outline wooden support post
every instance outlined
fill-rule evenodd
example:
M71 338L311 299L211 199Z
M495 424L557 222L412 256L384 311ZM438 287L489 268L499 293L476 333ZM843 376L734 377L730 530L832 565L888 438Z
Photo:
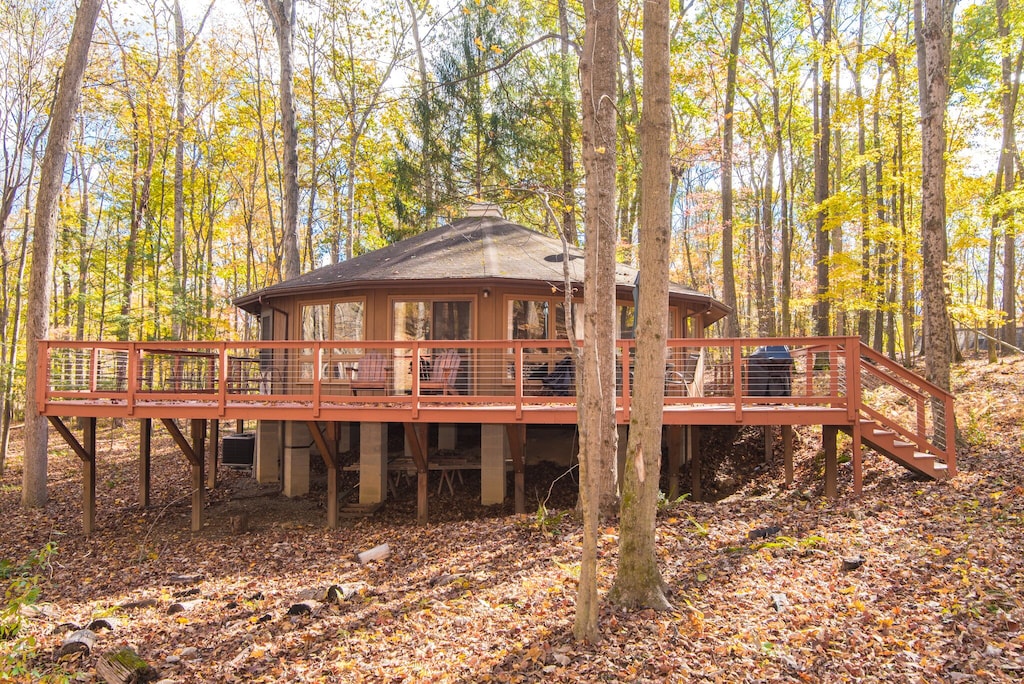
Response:
M770 425L765 425L763 430L764 442L764 463L768 464L772 463L773 459L774 426Z
M421 524L428 524L428 484L429 474L427 456L427 443L426 424L420 423L403 423L407 445L411 449L413 459L417 467L417 521Z
M192 505L191 528L193 532L200 532L204 523L205 491L204 458L205 419L191 419L192 450L194 458L191 464L192 476Z
M700 426L690 426L690 457L691 479L691 500L696 501L702 501L701 463L702 459L701 452L699 446L700 430Z
M327 526L331 529L337 528L338 524L338 465L337 456L333 440L326 437L315 421L308 421L307 426L327 468ZM328 423L328 435L334 435L333 423Z
M84 419L83 432L84 449L91 457L82 460L83 476L83 530L86 536L91 535L95 528L96 450L96 417L89 417Z
M670 501L674 501L679 495L679 472L681 465L681 451L682 453L685 426L667 426L667 433L668 461L668 497Z
M91 535L94 528L95 516L96 445L96 418L92 417L83 419L83 445L59 417L53 416L47 416L48 420L80 459L82 463L83 481L82 501L83 505L83 529L86 536Z
M851 455L852 459L854 492L857 497L862 494L863 483L862 460L862 429L860 419L854 421L852 433Z
M837 498L837 482L838 470L837 445L838 427L829 425L822 425L822 435L825 465L825 494L826 498L833 500Z
M140 430L139 445L140 449L139 470L139 505L144 508L149 507L151 490L151 470L152 418L140 419Z
M206 486L211 489L215 489L217 485L217 469L218 453L219 431L219 420L213 419L209 421L209 439L206 446Z
M526 426L518 424L507 424L506 429L514 472L514 502L516 514L525 514L525 458Z
M784 461L786 484L790 487L793 483L794 476L793 457L793 427L790 425L784 425L781 427L783 442Z

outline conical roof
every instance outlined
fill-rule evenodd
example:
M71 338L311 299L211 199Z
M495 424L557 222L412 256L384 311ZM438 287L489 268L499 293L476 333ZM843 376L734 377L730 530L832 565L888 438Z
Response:
M583 250L571 246L565 247L561 241L498 217L487 216L464 218L337 264L329 265L237 298L234 303L242 309L255 313L261 308L260 302L277 296L335 291L340 285L349 288L392 282L403 283L449 281L489 281L548 282L559 287L564 281L563 263L568 254L569 277L575 283L583 283ZM713 320L726 314L729 309L713 298L677 284L670 284L670 292L691 300L704 300L717 315L709 317ZM636 269L621 264L616 267L617 287L632 288L637 274Z

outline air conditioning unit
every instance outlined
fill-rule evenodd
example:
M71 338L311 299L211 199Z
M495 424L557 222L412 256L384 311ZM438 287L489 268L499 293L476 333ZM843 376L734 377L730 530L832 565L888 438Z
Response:
M254 459L255 437L254 433L225 434L222 441L221 461L223 465L234 468L252 468Z

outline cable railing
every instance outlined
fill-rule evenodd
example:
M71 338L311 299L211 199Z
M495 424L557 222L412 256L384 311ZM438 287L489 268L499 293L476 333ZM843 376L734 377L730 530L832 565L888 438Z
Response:
M229 409L307 406L317 414L321 408L385 407L415 411L421 408L513 407L517 417L530 410L575 409L579 372L569 340L420 340L386 341L350 340L240 342L93 342L41 341L39 411L55 415L74 405L76 415L87 415L87 405L104 406L108 415L119 409L129 417L137 407L162 407L172 416L176 407L210 407L221 416ZM664 401L666 413L698 409L735 411L739 423L744 411L754 406L845 409L852 421L854 415L847 369L859 360L857 338L776 338L698 339L672 339L666 343ZM634 340L618 340L616 363L616 404L620 419L628 419L634 380Z

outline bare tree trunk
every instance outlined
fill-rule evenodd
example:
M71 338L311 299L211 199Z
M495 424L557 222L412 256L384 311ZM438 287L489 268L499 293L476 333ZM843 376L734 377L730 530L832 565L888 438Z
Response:
M737 303L733 247L733 134L734 126L733 115L737 74L737 67L745 4L743 0L736 0L734 20L731 34L728 59L726 91L724 111L721 191L722 211L722 253L723 275L723 301L732 311L726 319L726 337L739 337L741 333Z
M1019 95L1021 74L1024 63L1024 48L1018 52L1015 65L1010 52L1010 28L1007 21L1008 0L996 0L998 33L1003 52L1001 63L1001 79L1002 141L1000 157L1002 176L1002 193L1009 197L1014 192L1016 179L1015 162L1019 163L1014 122ZM1002 340L1011 345L1017 346L1016 331L1017 324L1016 307L1016 242L1017 232L1015 211L1010 207L1001 216L1004 236L1002 309L1004 313Z
M98 0L82 0L77 11L65 62L52 112L48 138L41 170L35 213L30 279L26 318L26 409L24 435L24 459L22 505L32 507L44 506L47 500L47 420L37 413L39 370L38 342L46 338L49 332L49 311L56 242L56 220L64 168L73 122L79 108L83 78L94 28L102 3Z
M829 195L831 127L831 59L828 55L831 48L833 0L823 0L822 16L821 47L825 58L819 62L820 68L816 70L816 80L820 75L821 83L816 95L814 178L815 232L816 296L813 313L816 336L828 336L830 331L830 285L829 272L830 242L826 224L827 213L824 205Z
M572 75L569 48L569 32L567 0L558 0L560 47L560 59L562 99L560 104L561 112L559 144L562 164L562 197L563 209L561 230L568 244L579 245L579 239L576 218L575 190L577 182L574 158L574 138L572 125L574 113L573 101L569 95Z
M922 143L922 214L921 221L924 329L923 347L927 379L947 391L950 387L950 366L952 359L951 327L947 306L945 262L947 257L945 176L945 156L946 142L944 125L948 94L949 62L953 3L949 0L914 0L914 16L918 55ZM941 420L934 427L941 430Z
M669 47L669 0L645 0L643 18L643 110L640 125L642 203L639 252L640 260L640 300L635 314L637 322L635 379L621 508L618 569L610 597L613 602L630 607L672 608L665 595L667 587L658 569L655 545L657 506L661 466L661 439L668 326L668 289L671 248L670 160L671 122Z
M595 0L584 5L586 27L584 44L579 66L581 83L583 160L586 176L584 346L577 350L577 364L581 371L578 406L580 433L580 500L584 524L583 548L574 627L574 638L594 643L599 639L597 577L597 532L602 509L609 489L615 491L617 436L615 420L615 319L616 182L617 132L616 112L618 59L618 10L616 0Z
M298 230L298 140L293 87L293 39L296 22L295 0L263 0L273 25L278 42L280 63L280 106L283 141L284 162L283 166L284 184L284 206L282 232L282 243L284 258L284 280L296 278L301 273Z

